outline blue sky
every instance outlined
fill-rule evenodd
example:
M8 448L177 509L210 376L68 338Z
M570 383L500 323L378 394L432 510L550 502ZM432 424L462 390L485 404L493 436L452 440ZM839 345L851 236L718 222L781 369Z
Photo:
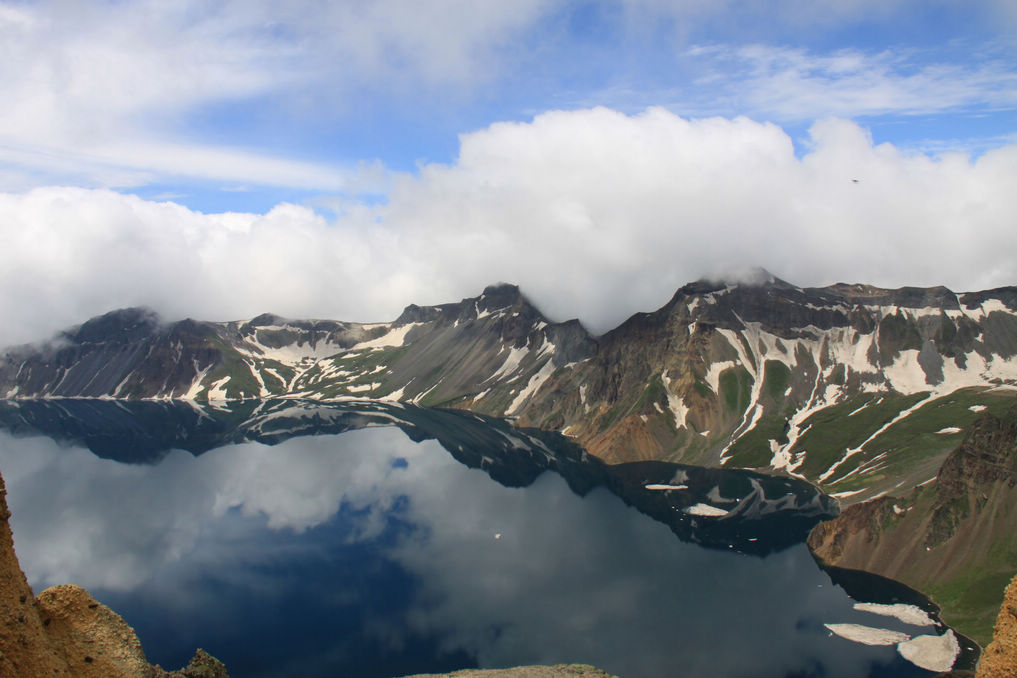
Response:
M408 302L435 303L475 293L494 278L517 281L544 307L605 329L630 313L659 306L684 281L722 270L758 264L804 285L857 279L887 285L943 283L963 289L1017 283L1013 236L1017 133L1017 3L1012 0L786 0L782 2L660 0L471 2L452 0L254 2L0 2L0 214L8 261L0 280L0 309L34 332L113 306L142 303L175 315L237 316L260 310L383 320ZM862 191L847 195L831 177L862 178ZM953 242L960 231L971 241L996 243L990 254ZM242 292L228 285L231 266L249 276ZM39 281L30 304L16 290L28 279ZM42 322L29 313L43 302L53 319ZM872 254L874 237L893 245ZM689 186L705 177L712 183L693 193ZM172 277L187 270L191 284Z

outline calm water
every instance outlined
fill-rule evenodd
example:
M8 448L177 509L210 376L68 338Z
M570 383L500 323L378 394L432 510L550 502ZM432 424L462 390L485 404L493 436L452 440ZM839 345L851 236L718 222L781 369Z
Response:
M226 412L156 404L144 411L116 406L62 404L0 411L0 467L7 482L17 552L35 591L57 583L81 584L135 626L151 661L170 667L182 666L199 645L226 662L232 676L390 676L467 667L569 662L591 663L627 678L666 676L928 676L886 647L869 647L831 636L822 624L850 622L920 634L930 632L852 609L854 601L817 566L799 539L824 506L804 489L767 485L751 474L717 475L669 465L634 465L612 472L571 448L469 415L378 407L367 409L274 406ZM726 521L690 516L683 509L711 498L740 514ZM685 483L685 491L645 491L642 484Z

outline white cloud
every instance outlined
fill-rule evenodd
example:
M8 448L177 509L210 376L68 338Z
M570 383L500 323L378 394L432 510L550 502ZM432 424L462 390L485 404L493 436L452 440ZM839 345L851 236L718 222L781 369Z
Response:
M873 24L884 30L905 18L930 22L927 3L870 0L788 1L766 4L733 0L711 3L628 0L624 3L573 3L566 0L521 0L512 3L403 0L280 3L233 0L176 2L14 3L0 1L0 85L5 105L0 108L0 191L57 183L99 187L127 187L187 179L346 193L358 191L358 175L351 158L324 159L327 149L302 160L314 135L371 115L442 115L453 109L470 119L492 115L479 109L512 103L508 118L522 108L542 110L550 99L612 104L622 108L672 102L672 110L699 115L747 113L761 118L798 121L827 117L999 109L1017 107L1017 80L1008 48L1008 23L1014 15L1003 0L964 10L975 18L960 34L978 49L904 48L888 42L886 48L835 50L827 40L817 40L815 51L784 46L788 31L821 35ZM625 24L601 45L583 31L588 15ZM707 45L675 61L673 50L690 35ZM281 157L282 140L300 140L292 158Z
M322 111L358 105L366 93L391 95L487 81L502 68L501 52L511 48L513 38L545 12L545 0L498 4L454 0L314 3L224 2L143 2L62 3L51 1L28 5L0 3L0 91L4 91L4 106L0 110L0 163L20 168L1 188L38 184L38 175L95 187L132 185L181 176L333 191L346 186L348 171L274 157L269 152L226 148L194 131L193 121L213 107L244 106L226 116L245 122L262 115L275 116L281 126L299 124L301 114L322 120Z
M888 286L944 284L960 292L1016 283L1016 221L1017 145L996 149L974 159L956 153L933 157L873 143L863 128L835 118L813 125L810 146L799 156L783 129L744 118L687 120L657 108L631 117L606 109L545 113L529 123L503 123L462 137L460 154L454 165L424 165L417 176L398 176L384 204L341 203L341 216L331 221L304 207L282 204L265 214L202 214L170 202L156 203L105 191L49 187L0 197L0 315L6 319L0 344L31 340L115 307L146 303L172 318L237 319L262 312L368 321L393 319L407 303L440 303L478 294L487 283L514 281L554 320L578 316L597 330L609 329L632 312L660 307L681 284L718 270L759 265L801 286L858 281Z
M812 120L828 116L851 117L893 114L918 114L968 110L1012 109L1017 106L1017 75L1008 59L988 57L963 63L945 59L942 55L910 49L899 49L871 52L849 48L819 55L800 48L758 44L741 46L723 45L702 45L690 48L687 54L705 69L699 76L699 83L717 99L704 106L723 110L734 108L786 120ZM688 108L702 110L704 105L690 102Z

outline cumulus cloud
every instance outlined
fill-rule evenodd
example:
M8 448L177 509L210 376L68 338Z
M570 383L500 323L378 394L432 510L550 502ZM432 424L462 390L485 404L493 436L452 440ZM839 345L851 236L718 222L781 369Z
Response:
M500 123L464 136L455 163L422 165L419 174L396 177L384 204L344 203L338 217L328 219L303 206L282 204L264 214L201 214L171 202L157 203L102 190L47 188L0 196L0 313L6 320L0 344L30 340L114 307L147 304L172 318L238 319L262 312L368 321L393 319L407 303L440 303L478 294L487 283L514 281L554 320L578 316L598 332L612 327L633 312L660 307L681 284L716 271L759 266L802 286L858 281L887 286L944 284L960 292L1017 283L1016 230L1017 146L1005 146L974 158L954 153L933 157L874 142L862 127L836 118L814 124L806 147L798 151L781 127L744 118L685 119L658 108L631 116L600 108L542 114L529 123Z

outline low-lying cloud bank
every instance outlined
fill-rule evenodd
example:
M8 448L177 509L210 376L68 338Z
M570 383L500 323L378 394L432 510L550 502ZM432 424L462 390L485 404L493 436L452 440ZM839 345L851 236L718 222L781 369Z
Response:
M407 303L438 303L476 294L493 281L515 281L553 319L578 316L595 331L607 330L635 311L657 308L684 282L725 270L761 266L799 285L862 281L887 286L944 284L958 291L1017 284L1017 194L1017 145L1002 147L979 156L907 154L888 144L874 145L865 130L851 122L832 119L814 123L807 147L799 153L781 127L744 118L685 119L659 108L633 116L598 108L544 113L529 123L502 123L462 136L459 158L451 165L426 164L414 176L395 176L384 204L343 203L339 216L329 219L304 206L281 204L265 214L203 214L171 202L158 203L108 191L52 186L0 197L0 345L33 340L112 308L143 303L171 318L237 319L263 312L367 321L393 319Z

